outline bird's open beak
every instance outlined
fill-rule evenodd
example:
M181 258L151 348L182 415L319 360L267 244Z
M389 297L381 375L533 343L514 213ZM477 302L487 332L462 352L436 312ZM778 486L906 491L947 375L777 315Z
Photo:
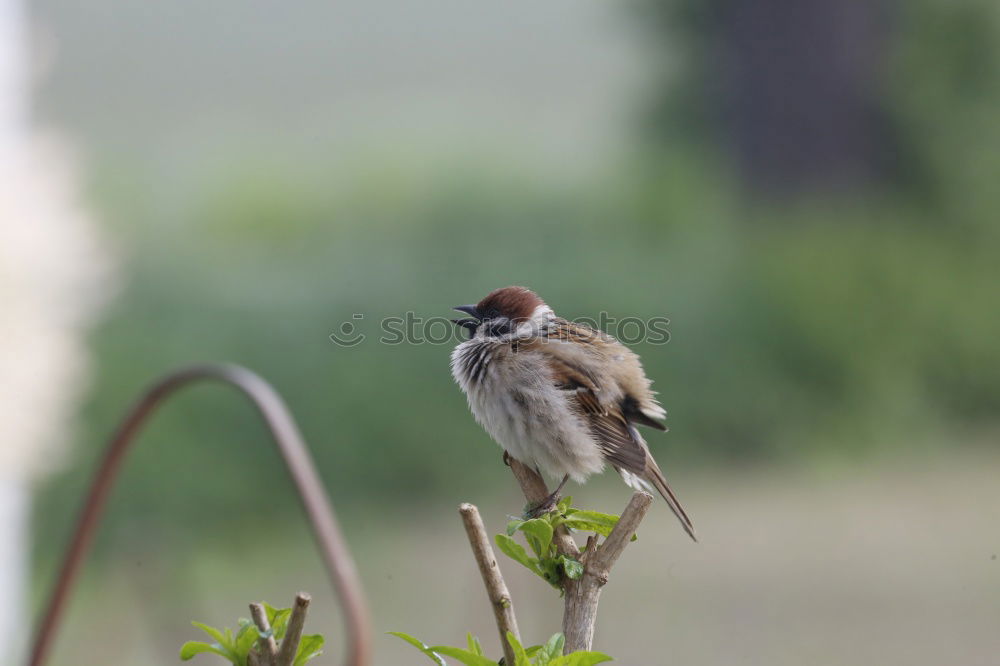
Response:
M452 319L451 322L468 330L470 337L473 335L480 324L478 320L470 318L462 318L460 319Z
M470 315L470 318L452 319L451 321L458 326L466 329L470 338L474 336L476 331L479 326L482 319L476 305L463 305L454 307L453 309L464 313Z
M453 309L464 313L469 315L477 320L481 320L482 318L480 314L476 305L461 305L453 308Z

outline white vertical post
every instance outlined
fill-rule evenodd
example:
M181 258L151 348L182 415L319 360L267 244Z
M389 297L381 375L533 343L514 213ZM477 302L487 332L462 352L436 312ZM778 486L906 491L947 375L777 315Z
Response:
M27 470L7 469L0 471L0 627L14 641L12 663L19 663L25 648L24 638L28 632L23 619L27 614L25 593L27 576L28 530L29 503ZM24 159L27 130L27 112L26 21L21 0L0 0L0 172L10 173L9 169ZM0 220L0 224L16 224L15 220Z
M12 663L20 663L28 630L24 618L28 615L25 594L27 571L29 497L26 483L6 476L0 478L0 626L4 627L4 631L14 642Z
M26 23L23 6L21 0L0 0L0 160L18 159L24 144L27 130L28 90L28 69L26 65Z

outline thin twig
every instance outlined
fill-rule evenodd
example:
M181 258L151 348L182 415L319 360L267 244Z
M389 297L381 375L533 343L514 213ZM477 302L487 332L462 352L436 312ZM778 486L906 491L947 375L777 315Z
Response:
M511 597L502 575L477 507L464 502L459 509L474 557L478 565L494 614L506 664L515 664L516 656L507 639L507 632L512 633L520 642L520 637Z
M293 605L286 630L277 655L276 666L292 666L302 634L308 608L311 598L308 593L299 592Z
M586 564L593 556L596 550L598 543L598 534L594 534L588 536L585 547L581 554L580 559L581 564Z
M274 666L277 655L277 644L275 638L272 633L265 609L261 603L250 603L251 616L259 631L261 636L258 641L260 648L259 655L257 660L260 666Z
M607 575L629 542L648 511L653 501L652 495L642 491L636 491L609 535L595 552L594 556L589 558L588 569L599 575Z

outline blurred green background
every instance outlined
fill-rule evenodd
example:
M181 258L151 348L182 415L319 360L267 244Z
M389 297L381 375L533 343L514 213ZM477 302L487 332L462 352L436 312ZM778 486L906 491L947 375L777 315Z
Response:
M1000 186L1000 7L986 0L939 3L642 0L626 3L337 3L74 3L40 0L32 10L56 43L54 63L36 97L38 116L69 133L84 149L89 199L122 261L118 297L90 339L96 372L75 433L73 461L41 486L36 504L36 597L48 580L103 440L137 391L159 373L193 360L243 363L273 382L291 406L323 472L372 594L376 629L410 631L431 642L457 642L468 627L495 641L453 508L461 500L478 502L496 531L520 505L498 451L474 422L448 371L450 344L381 344L379 320L393 316L437 317L506 283L530 285L564 317L669 317L670 343L635 345L670 415L670 432L650 444L705 537L701 548L687 545L665 512L654 513L609 591L598 645L626 663L986 663L997 654L1000 587L996 436L1000 401ZM258 595L280 603L300 586L326 593L292 493L250 408L231 392L207 385L183 395L156 417L120 481L59 658L108 664L93 632L114 631L136 663L172 664L189 618L222 625ZM523 580L512 584L525 601L541 640L557 627L556 601ZM628 494L614 478L571 490L584 506L616 512ZM118 623L85 612L109 597L145 608ZM409 653L380 637L378 663L413 663ZM368 338L350 349L328 339L346 321ZM624 627L634 607L645 619ZM262 523L275 539L258 544Z

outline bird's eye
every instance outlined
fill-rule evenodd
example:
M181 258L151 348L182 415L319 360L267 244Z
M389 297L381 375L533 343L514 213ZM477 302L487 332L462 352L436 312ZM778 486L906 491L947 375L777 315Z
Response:
M501 336L510 333L510 320L505 317L498 317L486 320L482 323L487 327L487 331L494 336Z

